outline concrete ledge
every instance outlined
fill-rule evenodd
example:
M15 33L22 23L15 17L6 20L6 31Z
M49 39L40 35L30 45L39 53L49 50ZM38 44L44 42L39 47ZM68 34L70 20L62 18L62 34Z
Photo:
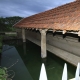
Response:
M80 57L71 53L64 50L58 48L52 45L48 44L47 45L47 50L59 57L65 60L75 66L77 66L78 62L80 62ZM27 39L36 44L40 46L41 42L40 44L40 40L35 39L31 37L27 37Z

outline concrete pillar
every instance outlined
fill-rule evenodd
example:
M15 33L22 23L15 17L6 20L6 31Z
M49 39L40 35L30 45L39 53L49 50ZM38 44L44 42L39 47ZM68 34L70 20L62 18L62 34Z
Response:
M25 30L26 29L22 29L22 36L23 42L26 42Z
M46 46L46 30L40 30L41 36L41 58L46 58L47 57Z

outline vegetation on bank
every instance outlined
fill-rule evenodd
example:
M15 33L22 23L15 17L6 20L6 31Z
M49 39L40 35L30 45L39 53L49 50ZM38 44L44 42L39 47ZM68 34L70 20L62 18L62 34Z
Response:
M23 18L18 16L14 16L12 17L0 17L0 54L2 51L2 47L3 35L8 36L16 36L16 34L6 34L3 32L13 32L17 30L12 26L15 24L20 20Z
M0 17L0 32L6 32L4 31L8 32L11 31L9 32L14 31L15 31L15 28L13 26L14 24L18 22L18 21L22 19L23 18L18 16L14 16L12 17L7 17L3 18L5 17Z

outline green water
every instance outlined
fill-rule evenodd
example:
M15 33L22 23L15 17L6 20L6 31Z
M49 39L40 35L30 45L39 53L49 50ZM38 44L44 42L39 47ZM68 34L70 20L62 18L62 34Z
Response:
M25 64L27 68L28 69L31 76L32 76L33 80L39 80L40 71L42 62L40 52L41 54L40 47L29 41L27 41L24 47L23 44L20 44L16 45L16 47ZM68 79L73 78L75 75L75 70L76 68L63 60L49 52L47 52L48 58L47 56L46 68L48 79L49 80L61 80L63 68L64 67L64 63L67 63L68 69Z

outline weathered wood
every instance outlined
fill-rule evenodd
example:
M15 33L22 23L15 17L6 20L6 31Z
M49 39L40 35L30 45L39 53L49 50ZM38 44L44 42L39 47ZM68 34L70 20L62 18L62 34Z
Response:
M80 36L80 30L78 33L78 36Z
M63 34L64 34L68 31L65 30L63 30Z

